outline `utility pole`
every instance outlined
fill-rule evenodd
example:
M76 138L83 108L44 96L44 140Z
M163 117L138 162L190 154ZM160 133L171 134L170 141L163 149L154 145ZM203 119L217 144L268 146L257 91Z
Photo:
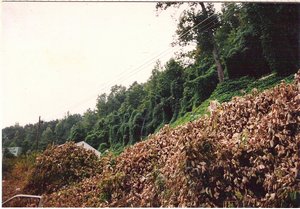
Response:
M39 138L40 126L42 121L41 120L41 116L39 116L38 127L37 128L36 141L36 151L38 151L38 144Z

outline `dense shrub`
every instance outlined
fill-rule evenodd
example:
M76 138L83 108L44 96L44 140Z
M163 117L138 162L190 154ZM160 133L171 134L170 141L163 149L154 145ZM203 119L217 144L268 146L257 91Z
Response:
M97 156L90 150L86 150L82 147L77 146L74 142L69 142L59 146L52 146L47 148L42 154L37 157L33 172L25 189L26 191L30 191L30 193L39 194L52 192L57 190L64 186L80 181L85 178L90 177L97 173L101 172L100 162Z
M4 177L9 173L10 173L13 168L14 165L16 161L15 158L15 156L10 153L6 148L4 151L2 162L2 172Z
M251 24L257 29L261 43L264 57L265 57L271 69L279 74L286 75L296 72L300 66L300 57L299 52L300 46L299 42L300 32L299 28L300 22L299 18L300 12L300 4L291 4L287 5L281 4L246 4L246 14L248 17L250 25Z
M181 110L180 115L182 115L187 112L191 111L193 107L195 107L202 103L205 99L207 99L214 90L216 88L218 81L217 73L215 67L216 66L212 66L206 73L197 77L192 80L189 80L185 83L184 88L183 97L181 103Z
M232 79L244 76L253 76L257 77L261 75L266 74L270 72L270 67L269 67L265 58L263 55L263 51L259 37L253 27L246 27L240 26L240 28L231 32L227 40L225 40L226 45L224 46L223 53L225 63L229 79Z
M257 77L261 75L266 74L270 72L270 69L264 57L263 56L262 49L258 38L256 37L247 37L247 44L246 42L243 50L239 50L232 54L228 57L225 60L228 74L229 78L236 78L244 76L253 76Z
M27 185L29 177L30 177L33 170L36 154L37 153L30 153L32 154L21 155L17 157L11 158L3 158L2 164L3 168L2 179L2 200L5 201L17 194L23 193L23 188ZM19 206L19 207L27 205L29 207L26 202L21 202L18 198L16 201L12 201L7 204L3 205L3 207L15 207ZM7 166L9 166L9 169L7 169Z

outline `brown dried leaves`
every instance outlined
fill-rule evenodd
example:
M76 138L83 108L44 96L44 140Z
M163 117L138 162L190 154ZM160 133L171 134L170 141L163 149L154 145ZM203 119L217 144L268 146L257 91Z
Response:
M157 135L151 135L149 139L126 149L120 156L116 158L113 166L106 166L102 174L97 177L85 180L76 186L48 196L48 206L70 206L77 207L81 206L122 207L222 207L225 201L237 201L245 206L264 207L286 207L293 206L289 198L290 192L299 191L300 184L296 180L296 175L300 168L299 156L300 140L299 128L300 120L300 100L299 91L300 75L299 71L293 84L283 84L259 94L255 92L242 98L236 97L231 101L213 109L210 117L205 117L175 129L165 126ZM61 197L63 192L69 194Z
M73 142L69 142L61 146L56 146L48 147L42 154L37 157L33 172L31 177L26 188L27 191L35 194L50 193L59 189L72 183L81 181L83 179L94 175L98 173L102 170L100 162L98 158L92 151L86 150L84 148L77 146Z

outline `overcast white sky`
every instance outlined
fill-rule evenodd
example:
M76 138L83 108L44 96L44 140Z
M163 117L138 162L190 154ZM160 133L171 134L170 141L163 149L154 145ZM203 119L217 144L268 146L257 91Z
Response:
M43 120L61 119L68 111L72 113L82 113L88 108L95 109L97 95L108 91L113 84L120 84L128 86L135 81L144 82L149 78L152 69L156 60L160 59L164 62L172 56L172 49L168 51L176 29L176 22L170 15L180 16L180 12L166 11L156 17L155 3L2 3L2 23L1 44L2 48L1 79L1 105L2 113L1 128L17 123L21 125L37 122L39 114ZM162 52L166 52L163 56L157 56ZM138 67L145 64L142 68Z

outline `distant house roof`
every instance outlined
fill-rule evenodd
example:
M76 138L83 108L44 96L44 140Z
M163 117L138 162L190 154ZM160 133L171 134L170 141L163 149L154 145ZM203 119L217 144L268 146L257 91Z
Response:
M22 152L22 148L20 147L7 147L8 151L12 154L16 156L19 156Z
M87 143L83 141L76 143L77 146L81 146L87 150L91 150L92 151L99 157L100 157L101 153L97 150L91 146Z

